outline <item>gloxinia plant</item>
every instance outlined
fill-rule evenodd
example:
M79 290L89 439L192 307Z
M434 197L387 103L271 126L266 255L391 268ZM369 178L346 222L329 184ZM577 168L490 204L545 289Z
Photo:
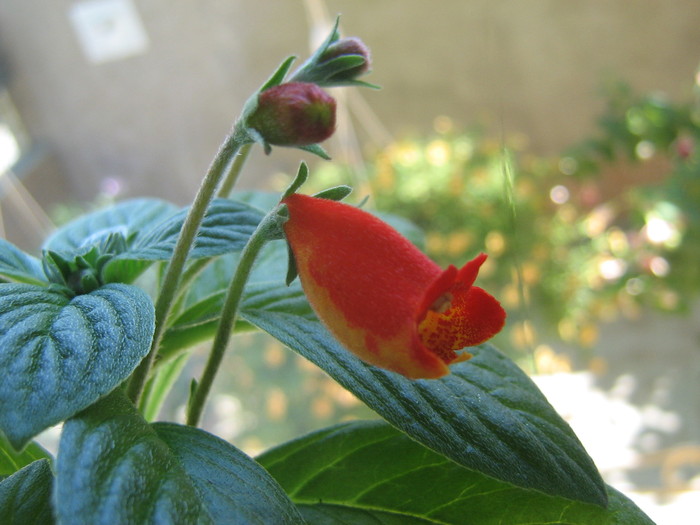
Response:
M320 87L341 84L366 85L356 77L369 71L369 51L358 39L340 39L336 23L328 38L298 72L288 78L290 58L249 99L209 169L192 204L184 209L157 199L134 199L78 218L48 237L38 258L2 240L0 248L0 524L268 523L273 524L334 523L489 523L647 524L652 522L626 497L606 485L579 440L523 371L486 341L502 328L506 315L496 299L474 284L487 255L479 254L461 268L441 269L398 232L368 212L341 202L351 191L342 185L309 197L301 193L309 171L303 163L289 188L264 212L258 205L266 200L259 194L230 194L252 144L293 146L327 157L319 142L332 133L335 103ZM317 365L376 412L379 420L348 422L300 437L252 459L233 445L199 428L209 392L232 335L254 328L263 330ZM211 344L202 376L191 380L185 423L155 421L161 405L197 344ZM61 422L63 426L56 458L32 440L42 431ZM277 262L289 254L286 277Z

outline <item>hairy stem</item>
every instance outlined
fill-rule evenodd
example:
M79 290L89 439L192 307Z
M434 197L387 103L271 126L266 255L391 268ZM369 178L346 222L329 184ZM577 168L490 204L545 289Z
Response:
M158 351L167 324L166 322L179 286L183 270L204 216L214 196L223 175L242 145L235 133L231 133L222 144L203 181L185 219L172 256L167 266L155 307L155 330L150 351L133 373L128 388L127 393L132 401L138 402Z
M218 193L218 197L226 198L230 197L231 192L236 183L253 145L251 142L242 146L236 155L230 169L225 176Z
M227 292L221 313L221 317L210 353L202 375L189 402L186 423L192 426L197 426L201 418L206 400L221 363L235 324L245 285L250 275L255 259L266 242L271 238L270 233L273 229L278 228L279 220L278 207L269 213L260 223L241 253L241 257Z

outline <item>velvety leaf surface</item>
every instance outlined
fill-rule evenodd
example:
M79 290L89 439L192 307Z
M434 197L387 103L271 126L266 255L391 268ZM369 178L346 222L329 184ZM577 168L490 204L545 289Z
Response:
M303 523L303 519L293 504L275 480L255 461L225 441L199 429L168 423L157 423L152 426L158 435L169 447L184 469L197 491L208 513L216 524L271 523L297 525Z
M91 246L96 244L105 239L111 234L119 233L126 239L150 230L165 219L171 216L177 211L177 207L163 200L142 198L125 201L117 204L94 212L83 215L60 228L44 242L44 248L50 250L63 253L81 253Z
M37 443L33 442L29 443L22 451L16 451L2 433L0 433L0 480L12 474L33 462L40 459L51 459L50 453Z
M471 360L452 367L452 374L437 380L410 380L400 375L365 364L341 347L315 318L298 285L286 289L276 284L250 286L240 313L245 319L264 330L316 364L391 423L421 443L464 466L517 486L533 488L549 494L604 505L607 498L604 485L597 470L575 435L534 384L514 363L488 344L470 349L474 356Z
M188 209L178 210L173 204L154 199L134 199L81 217L63 227L48 239L43 248L65 254L79 254L107 239L109 235L120 234L126 241L126 249L120 253L111 254L112 258L105 266L102 277L108 282L131 282L153 261L170 259ZM203 220L195 245L190 254L191 258L212 257L242 249L250 235L264 215L261 211L243 202L224 199L214 199Z
M0 282L9 280L33 284L41 284L46 280L41 263L37 258L27 254L6 240L0 238Z
M149 425L120 391L116 391L65 423L59 449L55 498L58 518L62 524L128 525L145 523L280 524L302 524L303 520L292 503L272 477L253 460L228 443L199 429L168 423Z
M149 523L173 523L190 524L211 522L203 512L197 492L176 457L121 392L116 391L64 423L56 465L57 478L54 498L57 517L61 524L122 525Z
M0 368L3 372L3 380L0 384L0 428L15 448L19 448L40 431L73 415L109 392L126 379L148 351L154 328L153 304L140 288L122 284L108 284L90 293L70 298L55 289L25 284L0 284Z
M53 482L53 477L48 460L39 460L26 466L6 479L0 482L0 522L4 525L46 525L54 523L51 506L51 494Z
M653 524L633 503L612 488L608 488L610 503L608 509L513 486L465 468L426 448L383 421L346 423L316 432L277 447L261 455L258 460L280 483L294 501L301 505L302 513L313 523L434 523L464 525L529 524L610 525Z
M209 207L201 225L195 245L192 250L190 256L194 258L215 256L242 249L264 215L261 211L242 202L226 199L215 199ZM164 260L169 258L173 250L183 223L188 211L187 207L175 214L162 223L152 228L137 238L130 252L122 257L156 260Z

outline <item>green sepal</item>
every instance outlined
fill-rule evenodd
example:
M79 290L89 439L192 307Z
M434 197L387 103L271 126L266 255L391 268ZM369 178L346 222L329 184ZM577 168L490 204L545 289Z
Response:
M299 146L295 146L299 149L313 154L325 160L331 160L331 158L325 150L325 149L318 144L310 144L312 145Z
M295 258L290 246L287 243L288 263L287 270L285 280L285 284L289 287L298 275L298 272Z
M291 195L297 192L298 189L305 183L308 178L308 174L309 172L307 164L305 162L301 162L299 168L295 177L291 184L287 188L282 194L280 200L282 201Z
M350 195L353 190L352 187L345 185L341 185L329 188L317 193L312 196L319 198L336 201L341 201L349 195Z
M358 80L349 80L351 81L337 82L333 83L334 87L362 87L376 90L380 90L383 88L379 85L375 84L364 81Z
M315 68L316 63L325 52L330 45L337 41L340 37L338 29L340 16L337 16L332 28L325 40L307 60L292 74L291 81L308 81L305 80L308 70Z
M268 80L263 84L259 90L259 92L270 88L278 85L282 83L292 64L296 58L295 56L289 56L282 62L278 68Z
M350 69L363 65L366 60L364 56L356 54L351 54L347 55L341 55L320 64L315 65L313 78L307 79L314 82L321 86L330 85L336 86L331 77Z

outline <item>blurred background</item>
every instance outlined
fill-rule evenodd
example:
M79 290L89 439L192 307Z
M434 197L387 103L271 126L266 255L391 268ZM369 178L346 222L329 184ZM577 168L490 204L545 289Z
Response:
M242 177L241 189L280 190L302 158L311 164L311 190L341 183L356 186L356 199L370 195L369 207L408 218L425 230L424 249L442 264L460 264L482 249L490 256L479 283L499 298L509 312L508 326L495 343L531 373L555 407L570 422L608 481L631 496L660 523L685 523L690 509L700 506L700 74L700 8L695 0L592 0L587 2L483 0L278 1L206 0L195 2L155 0L3 0L0 4L0 229L4 238L35 253L48 231L85 210L133 196L153 196L186 205L245 100L290 53L303 59L327 33L335 14L342 13L341 33L359 36L373 49L373 73L366 79L383 90L336 90L340 119L336 135L324 145L335 161L327 164L299 151L278 148L268 157L255 147ZM247 335L236 338L207 418L209 429L252 453L303 433L347 418L373 417L371 412L322 373L264 335ZM165 417L180 417L189 375L167 405Z

